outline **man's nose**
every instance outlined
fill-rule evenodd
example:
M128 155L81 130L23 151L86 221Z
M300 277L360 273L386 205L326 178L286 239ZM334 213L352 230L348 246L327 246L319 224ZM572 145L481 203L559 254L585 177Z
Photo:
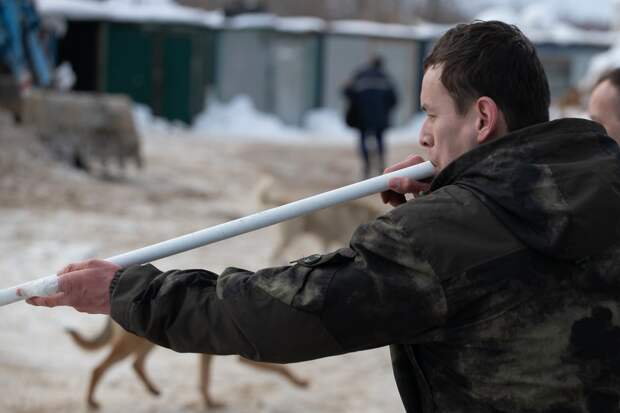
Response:
M419 144L424 147L431 147L433 144L432 134L428 124L429 120L428 117L425 117L424 121L421 128L420 128L418 140L419 140Z
M424 147L430 147L434 144L433 143L432 135L424 131L424 127L420 132L419 139L419 144Z

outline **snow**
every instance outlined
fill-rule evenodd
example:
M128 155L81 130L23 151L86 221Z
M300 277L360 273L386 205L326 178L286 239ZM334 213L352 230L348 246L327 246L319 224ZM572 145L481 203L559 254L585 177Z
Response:
M520 25L521 21L519 13L515 9L511 7L498 5L487 9L478 14L475 18L478 20L487 21L496 20L511 24Z
M309 32L314 31L316 32L324 30L326 26L325 22L321 19L312 17L290 17L286 18L278 18L276 25L276 29L283 31L294 32Z
M546 0L544 3L549 13L557 13L560 20L576 23L583 25L591 25L599 27L608 27L612 24L613 10L613 5L611 0L591 0L587 1L579 0ZM531 3L528 7L533 7ZM535 2L534 5L541 3Z
M197 116L192 127L192 131L197 134L217 135L219 136L275 140L290 139L296 140L304 135L299 130L285 126L275 115L264 114L256 110L250 98L246 96L236 96L227 105L216 100L212 100L207 106L207 110Z
M498 20L518 26L533 42L549 42L559 44L579 44L608 45L612 44L616 37L616 32L605 30L586 30L573 25L576 21L572 19L574 13L581 9L569 2L566 8L555 1L529 3L521 8L513 7L509 5L496 5L483 10L474 16L477 20ZM605 15L609 18L612 11L608 10ZM582 2L580 7L584 8Z
M200 139L220 139L250 142L276 142L297 145L310 145L317 144L349 146L356 144L357 132L346 125L343 120L343 116L335 110L327 108L318 108L307 112L301 126L286 125L274 115L263 113L257 110L248 96L240 95L225 103L211 97L206 105L207 109L196 116L192 125L187 127L181 123L172 123L153 116L149 108L143 105L135 105L134 117L142 135L157 134L193 136ZM424 114L416 113L404 125L389 129L386 136L391 143L416 143Z
M229 29L273 29L279 31L299 33L325 32L339 34L410 39L438 38L449 26L420 22L412 25L390 24L359 20L345 20L326 22L320 18L308 17L283 17L262 13L240 15L226 19L222 13L183 6L169 0L36 0L43 16L62 16L72 19L93 19L117 21L150 22L174 22L218 28L225 27ZM573 26L578 24L600 28L610 26L614 10L611 0L593 0L589 2L566 0L550 0L543 2L525 1L517 2L480 0L469 5L467 11L472 13L472 18L484 20L501 20L518 25L533 41L547 41L563 43L596 44L610 44L616 34L605 31L581 29Z
M476 17L490 9L497 8L506 10L511 9L517 14L527 14L532 13L527 10L533 7L548 16L553 20L585 26L602 28L609 27L613 24L615 9L614 0L592 0L588 1L578 0L547 0L543 1L535 0L472 0L465 3L458 3L457 7L459 7L465 15L472 17ZM551 28L549 25L545 28Z
M55 70L54 77L55 81L55 85L57 89L63 91L67 91L72 89L76 81L76 76L70 63L68 62L62 62Z
M390 37L395 38L414 39L424 37L438 37L446 30L445 26L438 25L426 24L419 30L413 25L391 24L368 21L356 20L340 20L332 22L329 26L329 33L382 37Z
M222 13L218 11L209 12L199 9L180 5L172 1L164 0L143 0L139 1L113 0L92 1L88 0L36 0L39 12L44 16L62 16L70 19L81 20L104 20L130 22L171 22L214 27L218 27L225 21Z
M201 9L184 6L169 0L104 0L100 1L82 0L37 0L38 9L43 16L62 16L70 19L81 20L104 20L130 22L145 22L180 23L217 28L225 27L231 29L252 29L271 28L281 31L302 33L307 32L317 32L325 29L325 23L322 19L311 17L280 17L269 14L246 14L226 19L221 11L206 11Z
M316 32L324 30L325 26L325 22L321 19L312 17L280 17L270 14L260 13L254 14L244 14L227 19L226 24L226 28L239 29L249 29L272 28L282 31L295 32Z
M309 133L315 135L329 135L342 138L342 137L351 138L355 135L354 130L350 128L343 122L342 117L336 110L327 108L311 110L306 116L304 120L304 129Z

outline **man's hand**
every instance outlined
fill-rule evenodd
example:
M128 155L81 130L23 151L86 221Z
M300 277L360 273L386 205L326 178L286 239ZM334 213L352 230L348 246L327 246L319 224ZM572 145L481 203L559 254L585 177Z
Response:
M430 184L425 182L417 181L404 177L398 177L390 179L389 184L390 189L381 193L381 198L384 204L389 204L395 207L407 201L405 195L409 193L413 194L414 196L419 195L421 191L426 191L430 188ZM424 159L418 155L410 155L407 159L385 169L384 173L394 172L395 171L424 162Z
M68 265L58 273L59 293L46 297L32 297L26 300L27 303L37 306L55 307L60 306L70 306L81 312L96 314L110 314L109 285L115 274L121 267L108 261L100 260L89 260Z

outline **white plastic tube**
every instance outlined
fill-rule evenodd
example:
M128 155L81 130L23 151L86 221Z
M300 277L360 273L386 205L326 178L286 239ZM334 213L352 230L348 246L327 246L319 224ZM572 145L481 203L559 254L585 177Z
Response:
M133 265L147 263L229 238L301 216L318 210L383 191L388 189L388 181L394 177L407 177L417 180L429 178L434 174L434 167L429 161L406 168L293 202L195 232L115 256L106 259L124 268ZM58 292L58 286L57 275L52 275L6 289L0 290L0 307L32 296L47 296Z

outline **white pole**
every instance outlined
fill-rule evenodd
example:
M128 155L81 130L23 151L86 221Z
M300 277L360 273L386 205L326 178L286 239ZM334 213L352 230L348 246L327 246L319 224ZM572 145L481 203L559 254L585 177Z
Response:
M423 163L379 176L267 210L172 239L108 258L108 260L124 268L133 265L147 263L229 238L291 219L325 208L386 190L390 179L394 177L406 177L417 180L428 178L434 174L434 166L428 161ZM57 274L45 277L9 288L0 290L0 307L32 296L47 296L58 292Z

